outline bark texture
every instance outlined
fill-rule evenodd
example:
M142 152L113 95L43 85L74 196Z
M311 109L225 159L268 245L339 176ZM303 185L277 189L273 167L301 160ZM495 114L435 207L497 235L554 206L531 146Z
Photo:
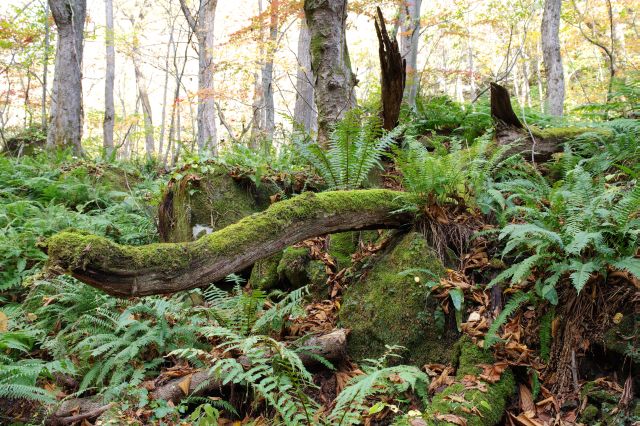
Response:
M315 100L318 112L318 142L322 145L327 145L332 128L336 122L343 118L344 114L355 106L354 87L357 81L352 72L346 40L346 31L347 0L304 0L304 8L306 20L311 36L310 44L311 48L312 71L315 78Z
M83 35L86 12L86 0L49 0L49 4L58 32L58 37L55 61L55 67L50 114L50 121L47 142L47 147L72 148L77 155L82 153L81 143L83 122L82 81Z
M324 192L319 194L308 193L274 204L264 211L245 218L234 224L189 243L164 243L141 246L126 246L117 244L103 237L72 231L62 232L50 238L44 248L49 253L49 268L62 272L66 271L82 281L113 295L123 297L173 293L207 285L245 268L264 258L268 257L297 242L316 236L350 230L390 228L400 227L413 221L412 214L399 212L411 199L411 194L386 190Z
M416 98L419 86L419 76L417 72L417 58L419 42L420 24L420 12L422 0L403 0L400 5L400 50L402 57L406 62L406 84L404 92L404 98L406 103L413 108L416 104Z
M383 128L390 131L397 125L406 81L406 60L402 58L399 48L398 43L396 39L391 40L387 31L383 15L379 7L377 9L377 18L375 21L375 27L379 45L379 55L381 70L381 84L382 106Z
M105 31L106 61L105 88L105 110L103 124L103 148L108 159L113 152L114 146L113 136L115 115L114 104L114 96L115 64L114 32L113 15L113 0L105 0L106 27Z
M317 130L317 113L314 100L314 78L311 63L311 53L310 49L311 43L311 34L304 18L301 22L300 32L298 40L297 53L298 69L296 79L296 99L294 111L294 122L298 124L306 133L315 133Z
M217 130L215 118L214 73L213 51L214 47L214 25L217 0L200 0L197 17L193 16L185 0L179 0L182 10L189 25L196 36L198 41L199 70L198 75L198 101L197 122L198 132L197 141L200 152L209 152L213 155L217 154L218 149L217 142Z
M541 28L541 41L543 53L543 59L546 72L546 112L551 115L558 116L562 116L565 93L565 87L559 37L560 17L562 0L545 0L543 16Z

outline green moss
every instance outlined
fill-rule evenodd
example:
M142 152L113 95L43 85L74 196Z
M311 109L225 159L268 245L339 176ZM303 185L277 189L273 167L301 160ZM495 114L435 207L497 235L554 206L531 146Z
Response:
M503 416L508 399L514 394L515 380L510 370L504 371L498 383L485 383L488 391L484 392L478 389L467 389L462 382L465 376L470 375L478 377L483 370L477 364L492 364L494 360L491 353L480 348L465 336L455 345L458 355L456 375L456 382L446 388L441 392L435 395L424 416L429 425L441 425L450 423L435 422L433 419L436 414L454 414L467 419L467 426L488 426L497 424ZM459 403L446 398L450 395L462 396L467 402ZM465 408L469 409L475 407L480 411L481 415L466 413Z
M593 405L588 405L582 412L579 418L580 422L584 423L589 424L596 419L599 413L599 411L597 407Z
M572 127L556 127L541 129L534 126L530 126L530 129L533 135L540 138L547 139L569 140L588 133L596 136L608 138L612 136L612 132L610 129L596 128Z
M342 269L351 265L351 255L356 251L359 239L359 232L344 232L331 235L329 242L329 254L335 258L338 265L338 269Z
M213 231L217 230L236 222L240 219L261 210L262 206L254 199L250 190L237 182L229 175L226 169L221 168L201 176L199 180L192 180L187 176L173 185L171 189L173 219L167 240L171 242L191 241L194 237L194 225L205 226Z
M442 335L435 325L434 313L438 304L433 298L427 298L428 290L422 283L416 283L413 276L399 276L402 271L415 268L428 269L438 276L444 272L444 267L426 241L420 234L413 232L404 236L376 261L372 269L359 281L349 286L344 295L339 317L341 325L352 330L349 337L348 348L349 354L357 360L378 357L385 351L385 345L400 345L407 348L405 361L420 366L428 362L448 362L452 338L450 334Z
M640 327L638 326L640 323L640 314L630 313L625 315L620 323L609 328L603 337L604 346L607 350L615 353L624 356L630 344L637 343L640 339Z
M265 259L260 260L254 264L250 277L249 282L253 289L268 290L276 288L279 280L278 269L278 265L282 257L282 252L278 253Z
M400 209L412 198L408 194L378 189L380 190L326 192L321 194L307 193L276 203L263 212L246 217L235 223L192 242L184 243L161 243L139 246L129 246L119 245L105 238L72 231L67 231L57 234L49 239L46 244L49 256L49 263L65 270L85 269L89 264L93 270L117 276L121 271L136 272L171 278L199 265L206 260L224 259L247 252L247 247L253 247L261 243L267 245L273 240L274 236L282 233L301 221L305 220L311 222L331 215L367 211L389 213Z
M307 284L308 284L307 267L311 260L308 249L304 247L297 248L295 247L289 247L284 250L281 260L277 266L277 273L281 280L286 280L289 284L291 288L299 288Z

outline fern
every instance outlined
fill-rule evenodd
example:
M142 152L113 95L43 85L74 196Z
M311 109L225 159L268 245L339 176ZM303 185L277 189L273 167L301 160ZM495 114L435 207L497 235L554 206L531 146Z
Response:
M499 328L506 323L507 319L524 304L531 301L531 294L519 292L512 296L498 316L491 325L484 338L484 348L488 349L501 340L497 335Z
M330 189L355 189L360 187L372 169L379 165L379 161L384 153L404 130L402 125L383 135L380 134L378 120L364 119L360 111L355 110L348 113L342 121L338 123L330 138L328 149L324 149L312 141L295 142L299 152L325 181Z

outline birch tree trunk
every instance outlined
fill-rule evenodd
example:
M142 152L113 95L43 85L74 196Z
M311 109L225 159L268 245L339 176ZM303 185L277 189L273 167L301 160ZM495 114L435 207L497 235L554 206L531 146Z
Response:
M49 4L58 32L53 89L50 112L50 122L47 140L47 147L71 148L77 156L82 154L81 142L83 123L82 78L83 35L86 12L86 0L49 0Z
M275 124L275 112L273 84L274 56L276 48L278 31L278 18L279 0L271 0L269 34L268 45L266 50L267 56L262 72L262 85L264 100L264 128L266 139L265 143L273 139Z
M304 0L304 7L305 15L311 36L310 44L311 48L312 70L315 80L314 86L315 90L314 94L318 113L318 143L323 146L327 145L332 127L343 117L346 112L355 106L354 86L358 82L352 72L345 35L347 10L347 0Z
M49 61L50 39L50 26L48 17L50 12L49 3L45 1L45 15L46 19L45 24L44 52L43 65L42 92L41 119L41 125L43 130L47 130L47 112L46 105L48 84L48 65Z
M214 26L217 0L200 0L197 18L193 16L185 0L180 0L181 7L187 21L192 30L196 35L198 42L199 70L198 75L198 101L197 122L198 134L197 138L198 148L201 153L206 152L216 155L218 151L217 138L217 130L215 118L214 77L213 59L214 37Z
M541 39L543 54L543 59L546 72L546 97L545 101L547 114L558 116L562 116L565 93L565 87L559 37L560 16L562 0L545 0L543 16L541 28Z
M114 146L114 142L113 138L115 113L114 108L114 92L115 70L114 26L113 23L113 4L112 0L105 0L106 24L105 36L106 56L105 94L105 109L103 125L103 146L106 158L110 158L113 152Z
M297 53L298 68L296 79L296 101L294 111L294 121L308 134L317 132L317 114L314 102L314 96L313 73L311 67L311 53L310 49L311 35L305 20L303 18L300 25L300 32L298 40Z
M401 23L400 28L401 32L400 43L400 51L402 56L406 61L406 83L404 96L408 105L415 109L417 92L419 85L419 75L417 72L417 58L419 41L420 25L420 10L422 0L403 0L400 5L400 19Z

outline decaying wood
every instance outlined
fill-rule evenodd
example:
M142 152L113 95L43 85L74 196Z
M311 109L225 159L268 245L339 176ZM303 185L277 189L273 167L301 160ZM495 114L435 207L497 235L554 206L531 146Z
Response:
M217 379L211 376L208 371L200 371L192 374L190 377L186 376L173 379L167 383L155 389L151 394L154 399L170 401L176 403L187 396L197 396L206 394L217 389L222 390L229 387L224 385ZM320 356L332 363L336 363L345 359L346 355L347 330L343 329L336 329L329 333L311 337L305 342L305 346L313 348L307 353L301 353L300 358L302 362L307 369L313 369L323 365L313 355ZM246 369L251 366L246 359L239 358L238 361L243 364L247 362ZM184 389L188 383L189 392L185 394Z
M383 128L387 130L392 130L397 125L406 81L406 60L402 58L398 44L397 39L391 40L387 31L383 15L379 7L377 9L377 18L374 22L379 45L379 54L381 70L381 84Z
M151 244L144 246L126 246L117 244L105 238L80 232L66 231L53 236L43 245L49 256L50 270L69 273L80 280L115 296L124 297L172 293L208 285L298 242L321 235L352 230L395 228L411 223L414 217L409 213L401 211L411 199L411 194L386 190L329 191L321 194L307 193L276 203L264 211L245 218L234 224L192 242Z
M173 379L166 383L159 386L151 392L152 399L170 401L175 404L189 396L199 396L208 394L216 390L228 390L230 385L222 385L219 379L211 376L208 371L198 371L191 374ZM304 366L309 369L319 368L323 366L314 355L322 357L335 365L346 358L346 346L348 330L342 329L335 329L329 333L310 337L305 343L305 346L310 348L308 353L301 353L300 358ZM51 425L57 425L70 424L76 421L95 418L110 408L110 404L104 405L99 397L74 398L64 402L47 422Z
M530 130L525 128L513 110L509 93L506 88L495 83L491 83L491 114L495 123L496 138L499 144L504 145L511 145L514 147L508 151L509 155L518 153L522 154L525 159L537 162L544 162L550 160L553 154L562 151L563 147L561 141L556 138L543 138L535 136Z

